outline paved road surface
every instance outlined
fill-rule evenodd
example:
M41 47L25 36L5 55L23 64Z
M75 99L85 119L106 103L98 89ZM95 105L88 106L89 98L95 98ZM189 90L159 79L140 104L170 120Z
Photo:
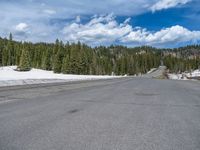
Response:
M181 81L159 80L144 78L123 78L111 80L86 82L65 85L45 86L40 85L37 89L33 86L28 86L13 88L0 88L0 150L200 150L200 83L188 81Z
M144 74L143 77L150 78L157 78L163 75L164 71L166 70L166 66L161 66L159 67L154 71L148 74Z

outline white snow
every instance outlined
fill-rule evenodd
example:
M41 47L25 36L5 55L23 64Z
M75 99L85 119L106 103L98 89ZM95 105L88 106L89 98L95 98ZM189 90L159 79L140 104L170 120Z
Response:
M200 70L196 70L194 71L190 74L189 72L187 75L189 77L200 77Z
M111 76L105 75L107 76L86 75L81 75L63 74L57 74L52 72L54 71L49 71L38 69L31 69L31 71L26 72L22 72L16 71L14 70L18 67L14 66L8 66L6 67L0 67L0 86L20 85L27 84L49 83L56 82L65 82L72 81L89 80L106 79L113 78L117 78L120 76Z
M187 80L187 78L183 77L182 74L168 74L169 79L176 80Z
M146 73L149 74L157 70L159 68L152 68L151 70Z
M188 78L200 77L200 70L194 70L193 72L189 73L175 74L168 74L169 79L178 80L190 80Z

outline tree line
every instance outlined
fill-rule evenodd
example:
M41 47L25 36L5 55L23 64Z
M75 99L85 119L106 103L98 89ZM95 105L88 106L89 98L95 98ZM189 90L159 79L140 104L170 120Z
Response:
M157 68L160 64L162 59L164 63L171 71L177 71L188 69L195 69L199 67L199 57L195 57L194 59L184 58L180 57L180 58L169 55L164 55L163 51L164 52L171 52L171 49L166 50L157 49L152 47L146 46L130 48L123 46L114 46L112 45L108 47L102 46L95 47L91 47L85 44L80 42L74 43L63 43L62 41L56 40L55 43L40 43L22 42L18 42L13 40L12 34L10 34L9 39L4 39L0 38L0 66L6 66L17 65L19 71L27 71L33 68L48 70L52 70L56 73L72 74L103 75L113 75L111 74L120 75L133 75L144 74L152 68ZM199 51L200 47L195 48Z
M170 72L175 73L179 73L187 71L189 72L196 69L200 69L200 45L190 45L188 46L171 49L164 49L162 52L164 56L164 60L163 60L165 65L169 70Z
M200 69L200 57L190 59L188 58L178 58L170 55L165 57L164 58L164 63L166 67L167 65L167 69L168 68L170 72L175 73L181 73L187 71L189 72L196 69Z

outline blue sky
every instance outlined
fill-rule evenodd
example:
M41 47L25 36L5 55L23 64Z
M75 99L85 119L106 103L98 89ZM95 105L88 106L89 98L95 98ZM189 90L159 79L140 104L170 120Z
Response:
M199 8L200 4L200 0L118 0L50 0L0 0L0 17L1 21L0 26L0 37L7 37L10 32L13 34L15 40L19 40L37 42L54 42L58 38L65 42L69 41L74 42L80 41L93 46L99 45L122 44L120 45L132 46L149 45L159 47L174 47L183 46L189 44L199 44L200 40L200 12Z

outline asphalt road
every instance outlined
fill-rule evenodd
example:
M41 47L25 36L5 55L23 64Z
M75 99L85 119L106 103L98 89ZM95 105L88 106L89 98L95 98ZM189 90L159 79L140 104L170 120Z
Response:
M156 70L148 74L144 74L143 77L150 78L160 78L158 77L163 76L164 71L165 73L166 67L167 66L159 66Z
M123 79L105 80L61 85L57 84L33 86L27 86L7 88L0 88L0 150L200 150L200 82L183 81L159 80L144 78L121 78Z

